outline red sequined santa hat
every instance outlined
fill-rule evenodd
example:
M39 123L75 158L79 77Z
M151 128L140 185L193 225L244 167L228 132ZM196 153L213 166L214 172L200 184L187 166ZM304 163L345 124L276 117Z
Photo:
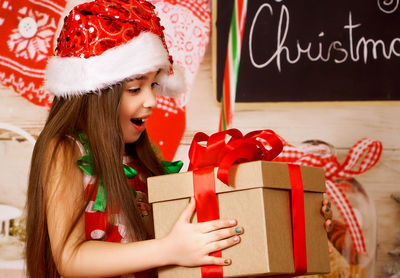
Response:
M158 79L160 94L168 96L176 96L184 92L185 88L183 71L173 67L173 61L168 51L165 41L162 27L152 4L143 0L96 0L75 6L64 20L64 24L59 35L54 55L49 58L45 78L45 88L55 95L64 97L80 95L97 91L124 80L129 77L159 70Z

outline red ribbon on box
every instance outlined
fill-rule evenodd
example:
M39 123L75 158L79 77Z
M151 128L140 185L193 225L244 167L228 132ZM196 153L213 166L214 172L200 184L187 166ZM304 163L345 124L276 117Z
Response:
M196 203L196 207L198 222L202 222L219 219L219 213L217 197L215 190L214 167L219 167L216 177L229 186L228 181L229 170L232 164L260 160L270 161L279 155L283 148L282 140L272 130L262 130L250 132L244 136L238 129L231 129L208 136L201 132L195 134L189 152L189 156L190 162L188 170L193 172L194 192ZM301 275L307 271L304 213L304 200L301 174L299 166L293 165L289 165L289 171L291 180L292 188L291 200L292 204L292 217L293 239L295 266L295 275ZM203 266L201 270L203 278L218 278L223 277L223 273L222 266ZM211 256L221 257L221 250L210 254ZM226 144L227 135L232 136ZM199 142L207 142L205 147Z

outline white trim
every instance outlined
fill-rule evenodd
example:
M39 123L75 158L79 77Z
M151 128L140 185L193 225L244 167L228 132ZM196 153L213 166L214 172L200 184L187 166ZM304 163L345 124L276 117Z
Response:
M0 122L0 129L11 131L19 135L24 137L27 141L33 145L35 145L36 141L32 135L31 135L26 131L14 125L7 123Z
M55 95L64 97L84 94L93 91L107 87L133 75L138 74L142 74L160 69L164 69L168 71L170 67L169 56L161 40L157 35L150 32L146 32L141 34L127 43L113 48L106 51L100 55L87 58L53 56L48 61L45 77L45 88Z
M49 1L43 0L28 0L32 3L35 4L40 5L53 11L57 13L57 14L61 14L63 12L64 8L56 4Z
M32 74L26 71L20 69L11 64L6 63L0 60L0 65L11 68L12 69L22 74L22 75L29 76L36 78L43 78L43 74Z
M45 70L44 70L33 68L26 66L4 56L0 56L0 60L3 60L11 65L12 65L18 68L22 71L28 71L32 73L33 74L42 74L42 76L45 72Z

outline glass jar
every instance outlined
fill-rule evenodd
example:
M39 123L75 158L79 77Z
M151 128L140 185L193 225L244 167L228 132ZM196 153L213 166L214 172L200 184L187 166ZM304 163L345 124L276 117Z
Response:
M359 253L354 250L351 236L344 219L342 215L331 199L333 215L333 229L328 235L330 242L330 249L331 273L319 277L340 278L375 278L375 272L376 243L377 233L377 225L376 212L374 204L361 184L355 178L343 179L337 179L333 178L332 180L342 191L349 201L362 232L366 249L366 253ZM313 154L323 158L330 156L336 156L336 150L332 145L320 140L307 140L300 145L299 150L305 153Z

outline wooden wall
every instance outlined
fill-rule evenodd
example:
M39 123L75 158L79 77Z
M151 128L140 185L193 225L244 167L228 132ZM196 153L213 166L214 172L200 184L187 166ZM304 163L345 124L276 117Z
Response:
M381 140L383 144L384 149L381 159L377 165L368 172L357 177L358 181L363 185L376 206L378 231L377 274L379 276L381 264L392 260L386 253L397 245L395 237L400 231L400 206L389 197L391 193L400 192L400 122L400 102L330 102L326 103L273 103L254 106L250 109L238 106L234 118L234 127L238 128L244 133L253 130L263 128L273 129L292 144L297 144L307 139L322 139L336 146L339 155L342 159L354 143L364 137ZM209 134L217 131L219 118L219 106L215 99L212 88L211 49L209 48L201 65L187 108L187 129L177 153L176 158L187 162L187 152L193 134L199 130ZM7 88L0 87L0 122L12 123L26 130L35 135L39 133L47 115L47 111L30 103ZM13 148L11 144L7 143L10 135L0 131L0 148ZM20 171L16 166L11 169L1 169L0 171ZM14 158L6 157L0 157L1 160ZM12 184L14 180L10 180L6 183Z

